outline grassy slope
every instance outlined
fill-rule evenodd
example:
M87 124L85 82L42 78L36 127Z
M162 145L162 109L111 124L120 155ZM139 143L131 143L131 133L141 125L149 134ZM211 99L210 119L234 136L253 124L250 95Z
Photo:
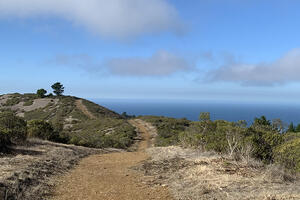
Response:
M108 109L82 98L82 103L91 114L95 116L95 119L91 119L78 108L74 102L80 98L68 96L64 96L59 98L55 97L49 97L42 99L50 102L43 107L27 111L22 111L40 100L35 94L23 94L25 95L17 94L11 94L7 100L0 107L3 109L14 109L17 114L23 116L27 120L40 119L50 121L60 133L62 142L91 147L99 147L97 148L107 147L126 148L133 143L133 139L136 135L135 130L122 116Z
M186 119L178 119L166 117L158 116L143 116L140 118L145 121L150 123L156 127L157 131L157 135L155 143L156 146L164 146L177 145L179 142L179 134L185 130L186 128L190 126L191 123L192 122Z

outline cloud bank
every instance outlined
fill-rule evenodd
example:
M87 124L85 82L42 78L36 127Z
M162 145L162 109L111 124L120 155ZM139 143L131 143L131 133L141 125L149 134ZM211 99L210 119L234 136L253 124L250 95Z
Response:
M154 54L148 58L116 58L108 60L105 65L111 73L115 75L126 76L165 76L173 74L177 72L183 71L187 71L192 70L193 66L183 58L165 51L159 51Z
M179 19L177 10L166 0L0 0L0 17L15 17L26 18L44 16L53 16L63 18L70 21L75 24L83 26L97 34L107 37L121 38L130 37L145 33L155 33L165 31L172 31L178 33L182 31L182 26Z
M67 55L61 54L56 56L50 60L45 63L48 65L53 65L62 66L70 68L76 68L81 69L89 73L100 73L107 72L112 75L122 76L141 77L159 77L171 75L178 72L187 72L195 69L195 66L189 62L184 58L166 51L159 51L148 57L139 57L117 58L111 58L104 61L98 61L93 57L87 54Z
M211 81L237 82L241 83L242 85L253 86L268 86L281 85L290 82L300 82L300 49L293 49L274 62L268 63L248 64L232 61L219 68L208 73L208 79Z

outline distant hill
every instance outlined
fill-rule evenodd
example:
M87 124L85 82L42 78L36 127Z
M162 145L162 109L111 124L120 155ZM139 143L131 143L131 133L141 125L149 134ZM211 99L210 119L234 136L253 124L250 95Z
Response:
M110 147L125 148L132 144L135 134L135 130L127 121L124 117L113 111L87 100L76 97L68 96L63 96L59 97L53 96L49 96L44 98L40 98L35 94L23 94L16 93L12 94L0 95L0 111L9 110L14 112L17 116L24 117L24 119L28 121L33 120L44 120L52 123L56 130L60 131L61 138L65 143L69 143L79 145L91 147Z
M94 103L87 100L75 97L69 96L63 96L59 98L54 96L51 97L39 98L34 94L20 94L16 93L12 94L0 95L0 108L13 110L19 116L24 117L29 120L34 119L40 119L51 120L59 115L66 120L72 116L75 120L80 120L89 117L86 113L83 112L80 106L82 104L87 107L88 111L97 118L102 118L104 117L120 119L122 118L122 116L113 111ZM78 103L81 102L81 104Z

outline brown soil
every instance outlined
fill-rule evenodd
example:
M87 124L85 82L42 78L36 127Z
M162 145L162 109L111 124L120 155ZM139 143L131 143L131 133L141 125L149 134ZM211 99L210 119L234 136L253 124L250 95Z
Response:
M136 171L132 170L133 167L149 158L145 151L151 144L151 134L148 130L143 121L139 120L131 120L130 123L136 127L142 139L136 152L127 152L113 153L105 155L94 155L83 159L75 169L60 179L55 193L53 199L56 200L72 200L76 199L95 200L141 200L156 199L167 200L172 198L168 191L168 188L160 186L151 186L146 183L143 176Z
M77 100L76 100L75 104L77 108L81 111L88 117L91 119L96 119L96 117L87 109L85 105L84 106L81 99Z

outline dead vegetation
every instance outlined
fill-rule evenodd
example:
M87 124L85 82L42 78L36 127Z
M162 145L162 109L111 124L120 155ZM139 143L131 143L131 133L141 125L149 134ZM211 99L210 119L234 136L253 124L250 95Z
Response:
M95 153L105 153L114 151L113 149L99 150L82 147L54 143L35 139L29 141L25 144L21 146L11 147L10 151L5 154L1 154L0 159L0 199L5 199L13 200L17 199L28 200L38 200L46 198L50 194L55 182L54 181L54 177L67 171L79 162L82 158Z
M203 152L195 150L182 148L181 147L161 147L151 148L146 151L153 157L136 168L144 173L147 178L149 184L161 185L168 186L176 199L181 200L214 199L222 200L226 199L230 200L235 199L245 200L256 199L267 200L296 199L300 199L300 182L294 174L289 174L283 169L277 166L270 165L266 167L259 162L254 160L246 162L237 162L232 159L228 158L209 152Z

